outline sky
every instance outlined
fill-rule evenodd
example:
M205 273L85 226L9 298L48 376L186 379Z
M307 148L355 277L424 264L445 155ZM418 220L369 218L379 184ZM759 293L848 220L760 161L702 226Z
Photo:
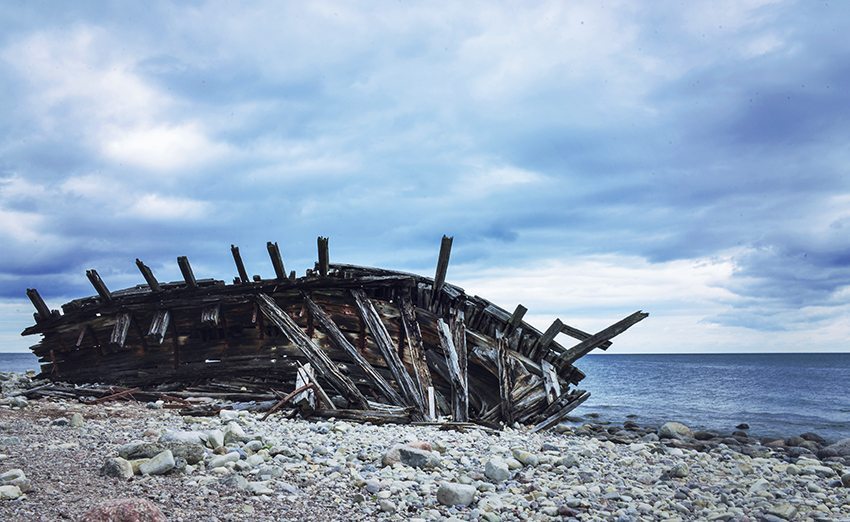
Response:
M523 303L530 323L544 330L554 318L593 333L641 308L651 316L616 339L609 353L696 352L850 351L850 38L845 37L850 3L755 0L681 2L204 2L3 2L0 6L0 305L0 351L24 351L38 339L19 335L34 319L24 289L35 286L53 309L72 299L93 294L84 270L95 267L112 290L144 282L133 261L140 257L161 280L180 280L176 256L188 255L196 276L231 280L236 274L228 246L239 245L249 273L273 277L265 241L278 241L286 267L301 274L316 261L316 236L330 236L330 260L433 275L442 234L455 237L447 280L510 310Z

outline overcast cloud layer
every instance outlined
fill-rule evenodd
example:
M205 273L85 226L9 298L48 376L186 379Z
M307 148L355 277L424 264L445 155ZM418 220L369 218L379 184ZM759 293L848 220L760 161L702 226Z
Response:
M652 316L616 341L614 351L848 351L850 335L850 46L846 31L850 2L728 1L704 2L372 3L281 2L5 3L0 7L0 265L0 351L22 351L37 339L18 336L33 320L24 289L36 286L52 306L91 293L84 270L96 267L113 290L142 282L132 260L141 257L162 280L180 279L175 257L188 255L198 276L230 280L235 274L227 248L238 243L251 273L272 275L264 242L279 241L287 268L303 273L315 260L315 236L330 235L332 260L432 274L442 233L455 236L449 280L510 310L521 301L540 329L556 317L593 332L640 308Z

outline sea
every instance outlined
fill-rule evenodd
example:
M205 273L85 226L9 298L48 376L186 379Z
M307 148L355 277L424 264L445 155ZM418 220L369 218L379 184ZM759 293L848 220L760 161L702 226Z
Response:
M750 425L750 435L785 437L813 431L830 440L850 437L850 353L792 353L788 354L592 354L584 357L575 364L588 376L579 384L580 388L591 392L591 397L572 414L586 421L620 424L630 419L642 425L657 425L670 420L679 421L693 428L729 433L742 423ZM0 353L0 371L38 370L37 358L28 353Z

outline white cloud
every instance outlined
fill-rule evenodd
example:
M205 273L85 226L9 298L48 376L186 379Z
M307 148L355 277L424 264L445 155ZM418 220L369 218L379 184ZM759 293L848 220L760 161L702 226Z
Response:
M224 144L216 143L209 139L196 122L177 125L159 125L150 127L121 129L111 129L105 133L102 144L103 154L117 163L123 163L153 171L174 171L205 166L219 160L228 153L229 147Z
M183 219L195 220L203 217L207 214L209 206L207 203L187 198L170 197L153 194L145 194L137 199L128 209L128 215L150 220L160 220Z

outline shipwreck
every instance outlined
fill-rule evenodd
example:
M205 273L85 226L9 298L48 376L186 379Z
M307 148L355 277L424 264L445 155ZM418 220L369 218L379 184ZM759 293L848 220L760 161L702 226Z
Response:
M301 277L287 272L277 243L267 243L274 278L248 277L238 247L230 245L238 276L229 284L215 279L197 279L186 256L177 258L183 281L162 283L140 259L135 261L146 283L112 292L94 269L85 273L98 295L62 304L62 312L49 309L35 288L26 291L35 308L35 323L21 334L44 336L31 350L40 358L41 376L49 382L31 391L33 395L85 397L96 402L118 398L158 398L175 407L198 412L192 397L266 402L266 411L298 412L310 418L339 418L375 422L432 422L475 423L493 427L523 423L538 431L554 426L590 396L577 387L585 376L573 363L594 349L608 349L613 338L649 315L640 310L596 333L587 333L557 320L543 333L522 320L527 308L518 304L512 313L445 281L453 238L443 236L434 279L409 273L329 262L328 238L318 237L318 262ZM554 340L562 332L577 341L567 348Z

